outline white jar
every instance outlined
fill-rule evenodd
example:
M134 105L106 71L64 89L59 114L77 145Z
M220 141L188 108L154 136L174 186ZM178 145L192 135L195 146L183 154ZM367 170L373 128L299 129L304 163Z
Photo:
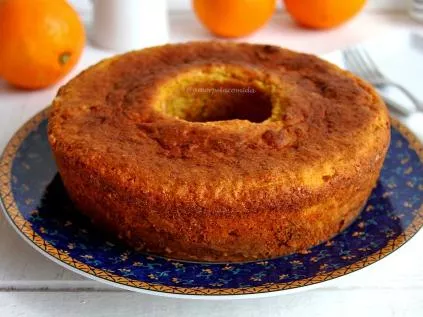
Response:
M423 22L423 0L409 0L409 6L408 11L409 9L409 15L415 20L421 22Z
M168 21L166 0L92 0L94 12L92 38L94 43L104 48L120 52L144 48L145 47L164 44L168 42Z

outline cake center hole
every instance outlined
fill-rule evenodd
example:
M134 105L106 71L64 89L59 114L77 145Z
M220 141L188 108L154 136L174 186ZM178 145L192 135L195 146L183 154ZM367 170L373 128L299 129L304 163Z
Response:
M176 85L166 92L166 98L162 99L161 110L171 116L188 121L195 122L206 122L230 120L247 120L251 122L258 123L263 122L272 116L272 103L270 94L260 88L256 85L246 85L242 81L233 79L229 80L210 80L185 84Z

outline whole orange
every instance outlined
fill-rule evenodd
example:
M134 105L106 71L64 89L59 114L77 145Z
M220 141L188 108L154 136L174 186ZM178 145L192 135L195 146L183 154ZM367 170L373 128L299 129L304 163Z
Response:
M219 36L228 37L238 37L247 35L255 31L264 25L270 18L275 10L276 4L276 0L193 0L193 7L196 14L199 19L203 24L207 28L213 33Z
M284 0L285 6L289 14L300 24L307 27L322 29L335 27L347 21L359 12L367 1L365 0L350 0L346 1L336 0Z
M83 26L77 14L65 0L1 0L0 8L0 76L11 84L23 88L31 89L42 88L55 83L66 75L77 62L81 54L85 41L85 34Z

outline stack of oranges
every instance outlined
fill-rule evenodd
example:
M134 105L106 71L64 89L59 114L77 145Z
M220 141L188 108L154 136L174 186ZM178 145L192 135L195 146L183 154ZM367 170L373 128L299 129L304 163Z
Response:
M85 35L83 26L76 13L65 0L0 0L0 76L11 84L22 88L31 89L43 88L55 83L65 76L74 66L80 57L85 41Z
M216 35L224 37L238 37L247 35L255 31L264 25L271 17L275 10L277 0L193 0L193 7L197 16L204 26ZM334 0L283 0L284 4L287 11L298 24L312 28L329 28L338 26L348 20L360 11L367 0L350 0L346 1Z
M0 77L15 86L30 89L42 88L56 83L72 69L80 57L85 41L85 34L83 26L77 14L65 0L0 0ZM216 35L224 37L239 37L248 35L257 30L268 22L275 11L277 0L192 0L195 13L204 26ZM328 28L335 27L348 20L361 10L366 0L350 0L346 1L332 0L283 0L286 10L298 24L313 28Z

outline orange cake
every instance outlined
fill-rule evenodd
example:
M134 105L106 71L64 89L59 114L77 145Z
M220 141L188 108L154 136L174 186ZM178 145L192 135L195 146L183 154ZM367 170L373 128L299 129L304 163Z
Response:
M54 101L49 123L49 138L64 185L77 208L90 217L94 223L119 237L130 245L140 250L173 258L203 261L240 261L274 257L298 251L316 245L343 230L359 213L376 182L389 144L389 118L385 106L372 87L354 75L316 57L272 46L215 42L200 42L156 47L128 53L105 60L91 67L62 87Z

